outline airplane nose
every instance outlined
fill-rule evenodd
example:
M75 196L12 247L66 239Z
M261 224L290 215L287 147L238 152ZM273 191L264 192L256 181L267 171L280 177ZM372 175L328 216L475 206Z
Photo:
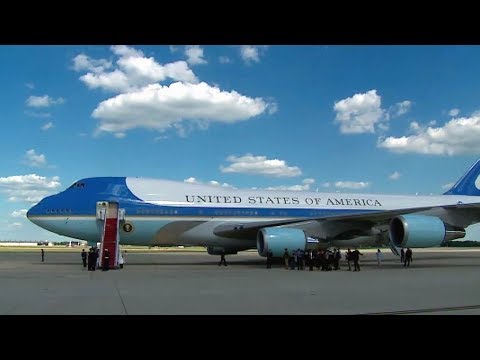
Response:
M39 215L40 211L39 206L40 203L37 204L33 206L28 210L26 215L27 219L28 219L33 222L32 217L36 216L34 215Z

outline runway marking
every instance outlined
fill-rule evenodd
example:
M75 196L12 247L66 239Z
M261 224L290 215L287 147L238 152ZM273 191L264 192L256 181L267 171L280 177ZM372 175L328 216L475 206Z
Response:
M128 312L123 299L118 288L117 283L118 282L114 281L114 285L121 302L122 305L125 312L125 315L128 315Z
M417 309L409 310L392 311L382 312L368 313L358 314L361 315L394 315L411 314L426 313L430 313L444 311L455 311L475 309L480 309L480 305L471 305L469 306L446 307L436 308Z

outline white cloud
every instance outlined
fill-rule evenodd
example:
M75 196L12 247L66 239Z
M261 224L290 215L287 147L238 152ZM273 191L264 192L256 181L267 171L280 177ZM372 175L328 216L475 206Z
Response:
M380 138L378 142L377 146L393 152L402 153L414 153L438 155L448 155L450 156L462 154L480 154L480 143L478 140L480 137L480 114L475 114L468 118L456 118L449 121L442 127L433 127L429 126L425 128L415 125L410 127L416 131L415 135L408 136Z
M394 180L398 180L401 176L401 175L398 171L394 171L390 176L389 174L389 179Z
M260 53L264 51L267 47L268 46L262 46L242 45L244 46L240 46L240 51L241 57L246 64L249 64L253 62L260 62Z
M51 178L44 177L34 174L30 174L26 175L22 175L5 177L0 177L0 191L8 196L8 201L15 201L38 202L44 197L53 193L61 186L58 175Z
M453 182L452 182L442 185L442 189L447 190L448 190L453 187L455 183Z
M158 136L153 139L155 142L167 139L169 137L166 135L161 135L159 136Z
M208 182L209 185L223 187L236 189L235 188L234 186L227 183L221 183L217 181L213 180L212 180Z
M121 139L119 138L123 138L127 135L123 132L118 132L114 133L114 135L115 137Z
M66 101L61 97L60 97L56 99L53 98L48 95L44 95L42 96L30 96L26 101L26 105L30 107L48 107L52 105L61 104L62 104Z
M91 58L84 54L78 54L73 60L73 69L76 71L81 71L85 70L90 71L95 73L99 73L103 72L112 67L112 62L105 59L100 59L96 60Z
M203 48L197 45L190 45L185 47L185 55L187 56L187 60L188 64L193 65L207 64L207 61L202 57L204 56L203 52Z
M170 45L169 48L171 53L174 53L178 51L179 49L179 47L178 46Z
M208 185L231 188L235 189L235 187L227 183L222 183L222 184L219 182L214 180L210 180L212 181L207 182ZM190 177L186 179L184 179L184 182L188 183L197 184L202 184L204 183L198 180L194 177Z
M327 188L331 186L331 183L329 182L324 182L323 184L322 182L322 187L323 187Z
M459 115L460 111L460 109L456 108L451 109L448 113L450 116L454 117L458 115Z
M112 72L96 74L92 73L88 73L80 77L80 80L84 82L90 89L100 88L111 91L125 91L129 89L130 85L127 76L120 70L117 69Z
M53 125L54 127L53 122L49 122L45 124L41 127L42 131L43 129L44 131L49 129L53 127Z
M184 182L189 183L200 184L200 182L195 179L197 178L193 177L188 177L190 178L184 179Z
M113 53L117 55L125 58L134 57L143 57L144 55L142 51L125 45L114 45L110 47Z
M219 61L221 64L225 64L230 63L233 61L227 56L219 56Z
M410 111L412 104L412 102L408 100L404 100L404 101L398 103L393 106L390 110L390 112L389 112L392 117L398 117Z
M185 61L178 61L164 65L157 63L153 58L137 57L122 57L117 62L125 75L128 82L133 88L140 87L170 78L177 81L180 81L196 83L197 79Z
M359 189L363 189L369 186L371 184L368 182L363 182L345 181L338 181L334 184L336 188L347 189L354 189L358 190Z
M26 151L25 156L24 155L27 165L34 167L41 167L46 166L47 162L46 158L44 154L36 154L36 153L34 149L29 149L31 150Z
M414 121L412 122L411 122L409 126L410 130L414 131L415 132L416 132L421 129L421 127L419 123L415 121Z
M267 108L268 114L272 114L278 111L278 105L273 99L269 99L269 104L268 102Z
M77 68L78 69L90 71L79 78L91 89L100 88L109 91L118 92L135 91L147 85L163 81L167 79L192 83L198 82L198 80L185 61L178 61L164 65L160 64L152 57L145 57L142 51L126 46L112 46L110 50L120 58L116 62L116 68L109 72L105 72L109 67L98 65L89 67L85 65ZM89 63L98 64L104 64L109 63L104 59L95 60L89 59ZM74 58L74 69L75 67L75 62L78 56Z
M375 88L365 93L356 94L351 97L340 100L334 104L334 109L336 112L336 116L335 121L340 123L340 131L345 134L354 133L375 133L375 125L379 123L384 115L384 111L381 107L381 97L377 94Z
M227 158L227 161L233 163L226 167L220 166L220 170L225 173L235 173L258 174L279 177L293 177L301 175L301 170L295 166L288 166L284 160L272 159L267 159L266 156L254 156L251 154L246 154L246 155L238 157L232 155Z
M11 216L17 218L21 218L26 217L26 215L28 211L27 209L23 209L19 210L16 210L11 213Z
M310 190L310 185L312 185L315 181L316 180L309 178L307 178L303 180L301 185L295 185L287 186L283 185L272 187L267 187L266 190L281 190L302 191L306 191Z
M156 84L149 85L138 91L118 95L113 98L101 102L91 115L100 120L97 132L124 132L131 129L138 128L154 129L162 131L170 127L174 127L184 121L194 121L199 126L207 127L210 122L232 123L248 119L258 115L265 111L269 105L260 98L250 98L240 94L235 91L227 92L211 86L203 82L198 84L188 84L177 82L167 86ZM182 131L183 127L177 127L176 130Z
M25 86L30 89L34 89L35 87L36 86L32 83L25 83Z
M19 228L23 226L23 224L19 222L12 222L14 223L10 223L6 226L9 228Z
M385 132L389 129L389 125L388 122L381 122L377 124L377 129L383 132Z
M21 175L5 177L0 177L0 187L9 187L21 189L56 189L61 185L59 181L59 177L55 176L50 179L49 178L34 174L29 174L27 175Z
M181 137L185 137L192 131L197 129L206 130L212 122L232 123L249 119L265 112L271 114L277 111L278 107L274 100L265 100L261 98L251 98L234 91L223 91L216 85L212 86L198 80L186 61L177 61L161 65L152 57L146 57L142 51L123 45L109 48L118 57L113 66L106 59L92 59L83 54L77 55L73 60L73 69L87 71L79 79L92 89L98 88L119 93L119 94L98 104L91 115L98 120L95 136L107 131L119 138L126 136L126 131L137 128L143 128L163 133L172 129ZM199 46L185 46L185 52L191 64L205 63L203 56L203 49ZM172 52L178 51L176 47L170 47ZM170 84L159 84L169 79ZM257 47L262 50L267 47Z

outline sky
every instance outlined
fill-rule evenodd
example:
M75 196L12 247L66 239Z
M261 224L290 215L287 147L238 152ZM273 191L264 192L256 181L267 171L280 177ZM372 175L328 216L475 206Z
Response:
M449 189L480 156L480 46L322 45L156 45L8 46L0 46L1 131L2 157L0 164L0 240L63 241L68 240L39 228L25 218L26 211L43 197L63 190L81 178L99 176L125 176L158 178L239 188L280 189L359 193L438 195ZM480 226L470 226L465 239L480 240Z

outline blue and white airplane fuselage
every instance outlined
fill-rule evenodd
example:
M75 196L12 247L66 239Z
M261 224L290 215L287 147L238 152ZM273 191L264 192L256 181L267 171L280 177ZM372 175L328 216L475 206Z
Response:
M480 194L479 185L480 165L478 161L449 192L439 196L413 196L327 193L298 191L241 190L222 187L164 180L122 177L98 177L79 180L63 192L45 198L29 210L27 216L34 223L54 233L95 243L100 240L103 226L98 210L107 203L116 203L123 213L119 227L121 244L144 245L162 245L207 246L212 254L217 247L231 253L256 247L262 256L269 248L279 257L285 248L294 249L307 246L310 239L316 239L315 246L355 246L366 242L381 243L393 242L394 246L424 247L440 245L443 241L464 236L466 227L480 220Z

